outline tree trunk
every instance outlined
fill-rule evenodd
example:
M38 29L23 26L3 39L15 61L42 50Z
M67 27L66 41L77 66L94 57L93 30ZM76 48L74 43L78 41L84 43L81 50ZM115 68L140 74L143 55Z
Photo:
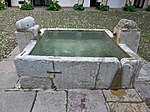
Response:
M109 0L101 0L101 4L102 4L106 5L108 1Z
M148 4L146 5L150 5L150 0L148 0Z
M78 4L84 4L84 0L78 0Z
M132 5L132 1L130 0L126 0L126 2L125 3L130 5L131 3Z

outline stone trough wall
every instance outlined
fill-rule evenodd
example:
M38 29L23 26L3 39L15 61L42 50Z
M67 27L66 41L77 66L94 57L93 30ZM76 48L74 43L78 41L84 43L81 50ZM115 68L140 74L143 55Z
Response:
M16 35L20 50L21 53L16 56L14 61L16 68L17 73L20 78L19 84L21 88L41 88L45 89L49 88L54 89L104 89L133 88L134 86L135 78L138 77L139 71L142 65L142 61L140 57L135 53L138 47L137 43L135 48L136 48L134 53L125 43L119 41L123 38L127 38L125 37L129 35L124 34L124 36L120 36L120 27L117 26L122 25L122 21L118 23L115 30L116 36L116 40L118 44L130 57L128 58L124 58L120 60L114 57L111 58L107 57L64 57L42 56L35 56L29 55L32 50L36 44L37 41L35 40L38 35L39 30L39 26L35 25L34 18L28 17L17 22L16 25L17 30ZM108 30L104 30L112 39L114 35ZM129 21L124 21L128 23L123 25L131 26ZM42 35L45 29L40 29ZM57 29L48 29L51 30L59 30ZM67 30L65 29L59 29L60 30ZM27 32L30 35L26 35ZM72 29L67 29L68 30L74 30ZM90 30L92 29L87 29Z

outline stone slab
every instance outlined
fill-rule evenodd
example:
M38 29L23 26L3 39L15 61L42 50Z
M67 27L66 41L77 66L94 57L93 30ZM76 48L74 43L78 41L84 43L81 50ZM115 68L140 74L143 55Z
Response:
M150 112L150 110L148 110L148 109L144 103L108 103L109 111L112 112Z
M48 77L46 78L47 77L41 78L43 77L21 77L19 81L20 87L24 89L46 89L51 88L52 84L50 79Z
M28 59L24 58L20 59L15 59L15 61L14 61L16 68L18 77L19 76L26 76L41 77L46 77L50 74L48 74L49 71L53 71L53 65L52 61L41 59L40 59L37 57L32 57Z
M108 112L108 111L105 104L105 100L104 98L101 90L69 90L68 93L68 112Z
M141 97L146 103L150 108L150 84L148 82L144 81L137 81L139 82L136 81L135 85L135 89L138 90L136 91L140 93Z
M57 88L66 89L84 89L93 88L95 87L95 83L96 75L98 70L99 64L98 62L91 62L85 61L81 62L77 61L57 61L55 62L54 63L55 67L55 71L59 71L63 73L61 74L59 74L55 76L54 81L55 84Z
M139 60L132 59L132 60L127 58L123 58L122 60L121 58L122 70L122 80L121 78L122 82L122 88L133 88L134 87L135 79L136 78L137 78L139 74L139 70L141 66L139 65L141 65L141 61Z
M104 94L105 97L107 102L138 102L138 103L143 101L141 99L137 92L133 89L120 89L118 90L103 90Z
M0 88L13 88L16 84L17 80L19 79L17 75L16 74L15 66L14 65L13 61L1 61L0 64Z
M32 107L33 102L35 97L35 92L6 92L2 91L4 92L0 92L0 112L30 112Z
M67 102L66 97L66 92L64 91L54 91L48 90L46 91L42 91L38 92L35 104L33 108L32 112L66 112L66 102L67 104L66 100Z
M80 58L75 59L77 60L69 60L54 61L54 66L55 70L53 71L58 71L62 73L55 76L54 81L55 84L57 88L66 89L88 89L99 88L97 89L106 88L110 88L111 85L114 77L116 74L119 68L120 64L118 59L116 58L99 58L99 59L95 61L93 57L93 60L79 60Z

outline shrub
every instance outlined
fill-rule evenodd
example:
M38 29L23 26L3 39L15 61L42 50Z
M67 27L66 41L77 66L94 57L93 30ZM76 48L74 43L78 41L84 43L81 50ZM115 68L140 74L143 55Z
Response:
M146 10L146 11L150 11L150 5L147 5Z
M58 1L54 2L51 1L46 3L47 10L51 10L58 11L62 8L61 7L58 3Z
M135 12L136 10L135 6L130 4L125 4L125 6L123 8L124 11Z
M101 11L109 11L109 6L106 4L101 4L96 7L96 8Z
M2 10L6 9L6 4L5 3L1 3L0 1L0 10Z
M20 9L23 10L33 10L34 8L32 4L30 3L24 2L24 4L22 4Z
M85 8L84 9L83 4L76 4L73 6L74 10L83 11Z

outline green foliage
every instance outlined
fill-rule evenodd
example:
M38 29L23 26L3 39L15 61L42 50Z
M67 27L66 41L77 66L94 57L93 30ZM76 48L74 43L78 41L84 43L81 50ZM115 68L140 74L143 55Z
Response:
M109 6L106 4L101 4L95 8L99 9L97 10L104 11L109 11Z
M125 4L125 6L123 8L124 11L135 12L136 10L135 6L130 4Z
M76 4L73 6L74 10L83 11L85 8L84 9L83 4Z
M6 9L6 4L5 3L1 3L0 1L0 10L2 10Z
M47 10L51 10L58 11L62 8L61 7L58 3L58 1L54 2L51 1L46 3Z
M146 10L146 11L150 11L150 5L147 5Z
M22 4L20 9L23 10L33 10L34 8L32 4L30 3L24 2L24 4Z

